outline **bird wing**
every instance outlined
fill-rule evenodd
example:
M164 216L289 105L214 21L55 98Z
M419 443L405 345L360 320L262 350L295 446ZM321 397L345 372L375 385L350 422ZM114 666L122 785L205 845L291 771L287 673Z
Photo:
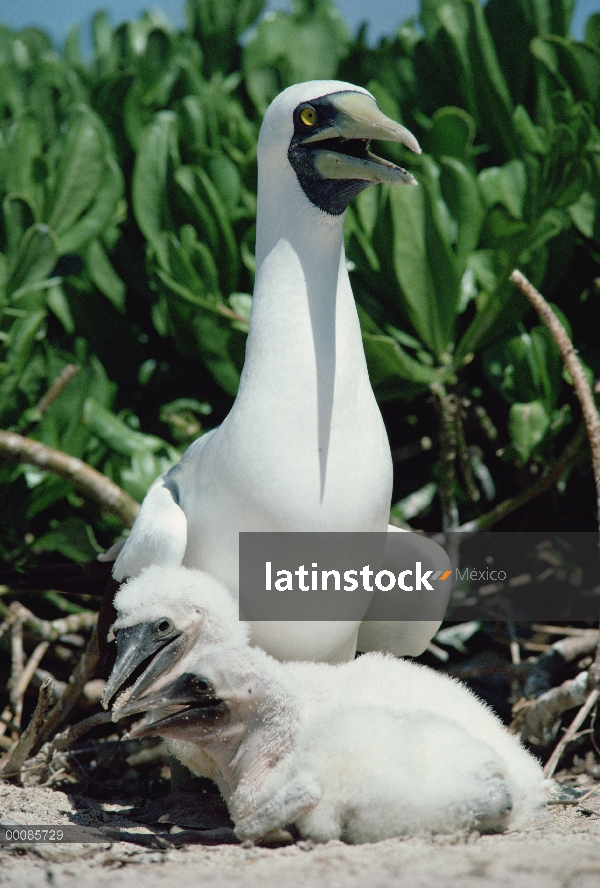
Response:
M172 491L166 481L166 475L162 475L149 488L131 531L116 560L113 570L113 577L120 582L129 577L135 577L145 568L151 565L172 566L179 566L183 559L187 543L187 520L184 512L176 502Z
M366 619L360 624L357 643L357 649L362 652L377 651L393 654L399 656L417 656L424 651L441 624L442 620L413 620L409 619L401 621L379 621ZM403 530L392 525L388 525L388 532L401 532Z
M201 436L187 448L178 464L155 480L147 492L130 533L120 550L114 552L117 556L112 575L118 581L137 576L143 569L151 565L172 567L181 565L187 546L187 517L178 502L180 487L187 484L190 476L202 471L201 455L206 445L216 431L218 427Z

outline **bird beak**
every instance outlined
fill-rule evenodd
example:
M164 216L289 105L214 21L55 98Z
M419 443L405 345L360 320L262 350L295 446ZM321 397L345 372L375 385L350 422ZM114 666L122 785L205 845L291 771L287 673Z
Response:
M128 702L132 702L140 697L145 690L161 675L171 667L184 653L186 642L184 634L178 632L175 637L161 637L157 638L153 630L153 624L142 622L130 627L119 628L116 633L117 649L117 657L102 698L102 705L106 709L114 695L141 664L152 656L153 658L146 669L131 688Z
M409 172L371 153L368 149L369 140L376 139L401 143L417 154L422 152L414 135L406 128L383 114L372 97L359 92L341 92L327 97L335 112L331 125L302 140L302 145L315 145L314 166L322 176L329 179L351 179L399 185L409 184L416 185L417 181ZM318 148L319 141L340 140L337 145Z
M118 714L123 717L152 709L162 710L159 718L148 724L143 724L133 729L126 735L126 739L146 737L159 734L165 736L178 736L187 728L191 727L215 714L223 711L222 701L214 695L214 691L209 684L205 691L198 689L196 676L186 672L163 689L147 695L133 703L128 703ZM174 707L178 707L176 711L172 711Z

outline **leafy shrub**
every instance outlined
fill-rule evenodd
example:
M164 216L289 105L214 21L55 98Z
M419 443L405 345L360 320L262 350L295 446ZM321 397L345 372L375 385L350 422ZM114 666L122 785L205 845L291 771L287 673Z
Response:
M0 31L0 424L92 463L139 500L155 476L175 461L214 407L211 423L223 418L235 394L242 365L253 281L257 134L264 109L279 90L298 80L339 77L371 89L383 111L413 129L425 152L405 160L420 182L420 189L368 188L346 214L347 249L371 376L398 459L412 456L411 472L397 471L396 516L436 528L453 501L464 520L481 514L483 500L504 499L552 463L570 435L578 409L552 340L532 319L526 302L507 280L516 265L563 311L591 376L598 375L597 267L600 250L600 13L590 17L583 43L568 35L573 0L489 0L484 10L477 0L422 0L419 22L408 22L374 48L367 47L362 30L353 40L331 0L295 0L291 11L262 16L263 0L187 0L187 26L179 32L154 11L112 30L103 12L93 18L93 58L82 60L75 31L59 54L39 30ZM3 556L14 561L51 548L84 558L113 538L118 525L82 501L64 480L8 462L0 470L0 519ZM546 500L543 519L586 528L593 520L593 501L566 514L568 472ZM48 405L41 400L70 363L81 369ZM403 162L403 148L386 144L387 157ZM518 525L539 521L533 508Z

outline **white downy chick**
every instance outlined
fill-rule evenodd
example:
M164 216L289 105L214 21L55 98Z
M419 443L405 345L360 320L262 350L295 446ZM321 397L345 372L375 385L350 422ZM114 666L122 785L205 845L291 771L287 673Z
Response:
M124 710L133 712L148 707L170 707L168 715L131 733L133 737L159 734L168 737L181 760L197 774L196 754L208 754L218 767L217 782L227 802L239 837L257 840L272 831L294 823L302 835L322 842L335 837L351 842L376 841L386 837L427 832L452 832L462 829L499 831L535 813L545 799L541 767L485 706L458 683L425 668L380 655L366 655L350 664L280 664L258 649L218 644L186 664L186 672L169 686ZM390 683L405 681L405 694L389 694ZM450 699L450 705L439 710L440 691ZM174 704L184 708L173 715Z
M118 696L113 706L113 720L119 720L124 705L150 688L156 690L168 684L180 674L180 661L190 650L199 649L220 642L243 644L247 642L249 633L247 624L239 621L238 608L223 585L203 572L182 567L151 566L143 570L139 576L126 582L117 592L114 603L119 617L113 625L117 641L117 662L107 683L102 700L105 709L126 678L131 682ZM197 774L215 779L215 764L205 756L197 760ZM179 759L178 751L167 741L170 751Z

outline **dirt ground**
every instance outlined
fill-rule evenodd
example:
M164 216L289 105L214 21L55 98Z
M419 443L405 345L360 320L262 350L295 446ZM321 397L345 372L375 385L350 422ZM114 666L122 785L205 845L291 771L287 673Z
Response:
M272 849L223 844L157 848L139 845L143 842L156 844L155 832L122 816L127 807L116 802L108 804L46 788L4 786L0 785L0 819L3 823L108 825L126 827L132 842L19 846L5 846L0 852L0 884L5 888L47 888L50 884L66 888L135 888L174 888L197 884L214 888L322 888L431 888L470 888L516 888L598 888L600 884L600 802L591 799L580 807L552 806L549 819L501 836L390 839L373 845L347 846L337 841L315 847L305 843Z

